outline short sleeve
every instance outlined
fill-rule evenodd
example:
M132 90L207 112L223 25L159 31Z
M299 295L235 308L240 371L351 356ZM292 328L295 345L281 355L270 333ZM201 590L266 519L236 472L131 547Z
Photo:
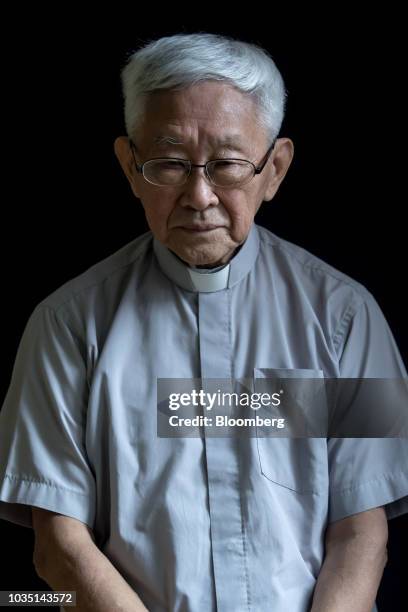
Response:
M75 518L93 527L95 513L95 479L87 457L85 440L86 428L88 387L86 369L86 355L80 340L74 335L61 314L50 307L40 304L31 314L19 344L11 381L0 416L0 517L27 527L31 526L31 506L36 506Z
M328 438L329 490L329 523L357 513L384 505L388 520L408 511L408 438ZM350 308L348 318L342 323L342 332L343 336L339 358L340 378L407 378L407 372L389 326L378 304L370 293L366 292L364 299L354 310Z

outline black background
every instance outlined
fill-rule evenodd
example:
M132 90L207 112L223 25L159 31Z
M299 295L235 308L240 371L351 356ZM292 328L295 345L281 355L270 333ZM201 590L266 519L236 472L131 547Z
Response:
M146 7L136 6L131 13L98 9L92 17L59 11L7 17L2 26L11 35L5 46L3 77L8 83L3 93L3 214L2 232L3 328L2 396L7 390L18 344L26 321L36 304L55 289L147 230L140 203L133 197L113 153L113 138L124 133L119 73L128 52L151 39L179 32L207 31L229 35L259 44L269 51L283 74L289 94L287 114L281 133L295 142L295 159L274 201L264 204L256 220L280 236L302 246L365 285L373 293L388 320L406 364L408 360L406 273L405 168L403 164L402 111L403 71L400 16L389 11L357 18L355 11L300 15L297 8L283 16L247 5L222 18L212 5L193 5L178 4L166 13L155 8L147 16ZM0 521L2 568L0 590L46 588L35 576L31 560L33 540L32 531ZM390 521L389 559L377 599L380 612L405 610L408 599L406 583L407 515Z

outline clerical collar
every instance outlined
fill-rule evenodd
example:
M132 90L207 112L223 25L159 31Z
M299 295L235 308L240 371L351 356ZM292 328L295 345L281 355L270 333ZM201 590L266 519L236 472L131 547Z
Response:
M231 287L242 279L251 269L259 252L259 237L257 227L253 224L246 240L238 251L226 265L213 269L199 269L189 266L154 237L153 242L153 249L161 269L168 278L184 289L194 292L213 292L223 290Z

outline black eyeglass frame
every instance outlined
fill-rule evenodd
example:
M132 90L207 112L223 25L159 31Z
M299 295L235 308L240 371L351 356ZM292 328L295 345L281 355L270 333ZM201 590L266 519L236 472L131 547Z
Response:
M241 185L249 183L254 177L262 172L274 148L277 138L277 136L271 144L264 157L264 161L258 166L249 160L238 158L220 158L209 160L204 164L194 164L190 161L182 158L164 157L158 157L147 160L141 165L138 164L135 157L136 146L133 141L129 139L131 151L137 172L141 173L144 179L150 184L160 187L168 187L173 185L159 185L148 180L143 171L144 167L148 162L157 160L178 161L182 162L186 165L187 163L189 170L184 182L173 186L180 186L186 183L191 174L192 168L204 168L206 177L211 184L217 186L211 179L209 175L207 165L217 161L239 161L251 164L254 169L254 174L250 179ZM228 186L218 186L221 188L228 188ZM231 187L235 187L237 185L231 185Z

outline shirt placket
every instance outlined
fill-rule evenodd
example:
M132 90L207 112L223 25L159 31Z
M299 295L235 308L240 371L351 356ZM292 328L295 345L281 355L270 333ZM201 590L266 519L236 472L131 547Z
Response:
M240 480L238 439L233 437L214 437L215 412L209 415L214 419L212 427L204 427L205 455L209 502L211 545L217 607L218 612L247 611L251 610L245 527L243 519ZM204 391L209 388L214 391L214 379L221 379L219 388L225 390L232 378L231 315L230 305L231 289L223 291L199 294L199 339L202 386Z

